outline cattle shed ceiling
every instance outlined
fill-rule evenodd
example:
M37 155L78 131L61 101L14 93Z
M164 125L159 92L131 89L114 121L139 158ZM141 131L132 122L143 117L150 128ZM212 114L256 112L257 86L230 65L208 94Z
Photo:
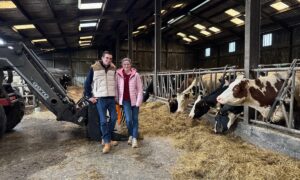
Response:
M8 41L23 41L40 49L64 49L94 46L97 47L114 46L116 37L118 37L122 40L127 39L128 25L128 18L132 19L133 24L134 38L152 35L154 34L154 0L45 0L0 0L0 37ZM230 37L244 39L245 0L162 0L162 37L175 39L182 43L186 44L197 45L205 43L216 43L220 40L228 39ZM263 32L281 28L288 30L300 24L300 0L261 0L261 31ZM95 7L101 3L101 8L95 9L83 9L87 3L97 3L92 6Z

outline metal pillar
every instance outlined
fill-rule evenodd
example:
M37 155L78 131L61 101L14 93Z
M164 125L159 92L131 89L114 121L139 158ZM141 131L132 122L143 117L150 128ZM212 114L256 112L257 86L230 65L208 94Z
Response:
M292 27L291 30L289 33L290 33L289 42L289 57L288 62L292 62L293 61L292 57L293 59L293 36L294 32L293 34L294 29Z
M245 16L246 14L245 21L245 53L244 61L245 77L248 78L251 76L250 73L251 68L256 68L259 63L260 59L260 19L261 9L260 0L246 0L245 11ZM245 106L244 111L244 118L246 122L249 122L249 107ZM253 76L252 74L252 78L254 78Z
M119 34L116 34L116 38L115 53L116 65L117 67L120 66L120 45Z
M160 15L162 5L161 0L155 0L155 8L154 12L155 24L155 38L154 61L154 77L153 81L154 91L155 97L157 94L157 72L160 71L161 52L161 13Z
M133 24L132 19L130 16L128 19L128 57L132 59L133 57L133 38L132 34L133 30Z

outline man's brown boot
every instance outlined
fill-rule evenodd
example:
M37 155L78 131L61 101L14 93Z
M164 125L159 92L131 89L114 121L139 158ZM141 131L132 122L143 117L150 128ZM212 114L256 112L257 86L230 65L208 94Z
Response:
M103 152L104 154L109 153L110 149L110 144L105 144L103 150Z
M118 141L115 141L111 140L110 145L113 146L117 146L118 145Z

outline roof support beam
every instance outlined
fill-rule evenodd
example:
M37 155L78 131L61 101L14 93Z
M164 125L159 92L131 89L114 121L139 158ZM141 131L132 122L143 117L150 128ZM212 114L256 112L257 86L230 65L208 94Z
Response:
M265 10L261 9L261 12L262 16L263 16L270 19L270 20L276 24L280 25L283 28L289 31L291 31L291 28L289 28L288 24L281 20L268 14ZM234 1L239 3L241 5L245 6L245 1L243 0L234 0Z
M51 0L47 0L48 5L52 13L56 20L58 17L58 16L54 10L53 7ZM69 48L69 45L64 35L64 33L59 22L57 22L57 24L61 34L63 35L63 39L67 47Z
M92 15L87 15L74 17L60 18L58 17L57 19L51 18L30 19L26 20L15 20L3 22L0 22L0 25L7 25L26 24L34 24L53 23L64 23L81 20L90 19L101 19L116 20L127 21L127 19L126 14L122 14L118 13L119 14L113 13L106 13L108 14L102 16L96 15L98 16Z
M12 0L12 1L17 7L26 18L31 21L32 19L32 18L28 13L21 5L19 1L20 0ZM46 36L45 34L39 26L40 25L35 24L36 29L40 32L42 36L46 37ZM52 42L48 39L49 44L51 44L54 48L55 46L53 42Z

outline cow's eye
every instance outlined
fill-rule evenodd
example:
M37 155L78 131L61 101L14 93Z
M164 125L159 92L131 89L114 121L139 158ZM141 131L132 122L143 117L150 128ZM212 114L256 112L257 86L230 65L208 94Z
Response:
M239 91L241 89L237 86L233 88L233 91Z

